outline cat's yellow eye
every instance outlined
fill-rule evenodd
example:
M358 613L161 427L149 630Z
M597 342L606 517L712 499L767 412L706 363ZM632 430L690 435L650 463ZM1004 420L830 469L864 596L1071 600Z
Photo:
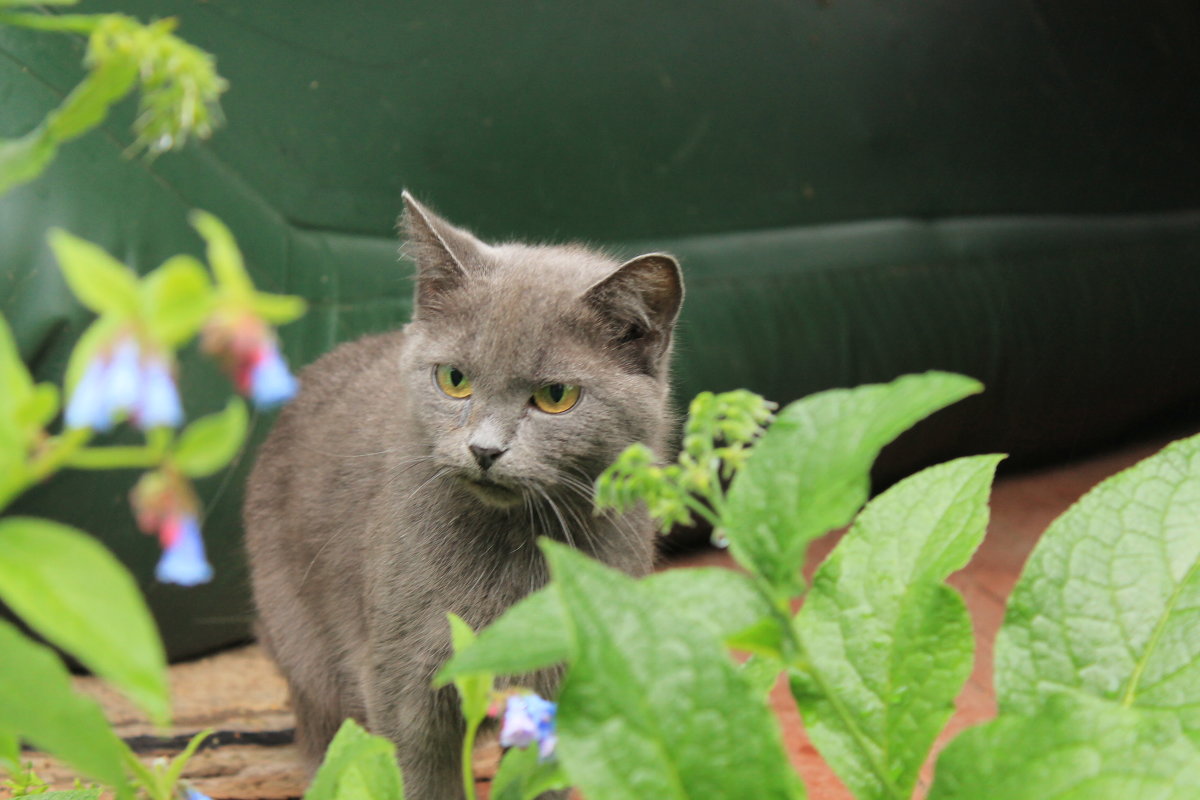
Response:
M536 390L532 396L532 402L541 411L552 414L559 414L569 410L576 405L580 397L581 391L579 386L557 383L543 386Z
M469 378L459 369L451 365L438 365L435 369L435 380L438 387L448 396L458 399L465 399L473 393Z

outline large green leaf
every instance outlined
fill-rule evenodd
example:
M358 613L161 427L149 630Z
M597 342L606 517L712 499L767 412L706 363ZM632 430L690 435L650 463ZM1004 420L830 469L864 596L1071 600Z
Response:
M795 779L784 753L776 719L742 679L718 639L667 604L659 603L643 585L564 546L545 539L541 542L568 619L572 643L569 669L558 700L558 752L568 776L589 800L700 798L789 798L795 796Z
M456 654L438 674L437 683L443 686L459 675L487 672L503 675L517 675L565 661L570 653L570 633L556 589L549 586L533 593L515 605L491 625L481 631L476 641ZM670 570L644 578L639 585L659 604L672 606L693 625L707 629L717 638L724 639L750 626L769 613L769 606L744 575L717 567Z
M248 413L244 402L239 397L231 397L225 408L220 412L204 416L188 425L181 435L172 456L173 463L186 475L193 478L205 477L216 472L228 464L238 452L244 442L248 421Z
M48 520L24 517L0 519L0 597L22 620L52 643L74 655L84 666L116 685L157 723L166 724L170 716L165 655L155 625L132 576L101 543L79 530Z
M18 769L21 761L21 750L19 737L6 729L0 728L0 770L12 772Z
M869 471L881 448L927 415L983 388L970 378L948 373L930 372L902 377L890 383L823 392L796 401L780 412L731 484L723 522L736 560L767 579L782 594L794 594L808 543L828 531L847 524L869 496Z
M86 775L112 786L126 787L122 764L122 744L109 727L99 706L94 700L74 693L68 672L57 656L48 648L29 640L8 623L0 619L0 726L7 734L20 736L40 749L58 756Z
M1194 800L1200 796L1200 753L1169 716L1144 712L1083 696L1059 694L1030 716L1002 714L999 718L960 734L941 754L929 800L1154 800Z
M1002 711L1030 713L1048 693L1071 687L1128 705L1172 711L1192 738L1200 743L1200 550L1200 435L1178 442L1096 487L1051 525L1032 554L1012 595L996 647L996 683Z
M177 348L192 338L200 329L211 309L212 303L211 283L207 271L197 259L188 255L178 255L169 259L145 277L141 287L145 317L156 339L168 347Z
M117 260L101 247L60 229L52 229L48 235L49 243L57 258L66 282L81 304L98 313L114 312L124 316L131 316L137 313L139 301L138 277L132 270Z
M21 796L32 800L99 800L101 792L99 787L67 790L39 792L35 794ZM20 798L14 798L14 800L20 800Z
M808 662L792 673L792 687L812 741L859 800L908 800L934 739L954 711L954 700L971 669L974 642L969 617L959 594L942 583L949 574L965 565L983 537L987 524L989 491L999 455L961 459L929 468L895 485L866 506L851 529L817 572L795 625Z
M304 800L403 800L404 795L401 774L395 759L395 746L389 740L366 732L353 719L346 719L328 747L323 761L304 796Z
M771 613L771 607L763 594L756 590L748 577L741 573L728 569L712 567L669 570L649 576L641 582L646 591L658 605L672 606L695 625L707 628L714 637L724 640L764 619Z

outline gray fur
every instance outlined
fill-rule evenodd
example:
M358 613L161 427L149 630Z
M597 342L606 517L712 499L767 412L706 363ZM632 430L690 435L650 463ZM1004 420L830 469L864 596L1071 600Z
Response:
M300 393L279 417L250 477L244 514L260 637L288 678L303 752L313 768L342 719L350 716L397 743L409 800L461 798L459 760L462 726L453 688L433 692L429 681L450 653L447 611L457 613L478 630L548 579L535 537L550 535L634 576L649 572L653 556L653 527L642 513L592 515L589 486L624 447L640 440L661 453L671 420L667 411L669 343L683 293L679 267L669 255L645 255L624 264L577 246L488 245L437 217L406 194L404 228L418 271L414 320L402 330L341 345L302 372ZM577 406L553 416L529 405L533 389L552 382L583 386ZM436 364L452 364L472 378L474 393L468 400L443 395L432 376ZM556 675L550 670L531 679L542 694L554 693ZM499 454L486 472L472 453L472 447Z

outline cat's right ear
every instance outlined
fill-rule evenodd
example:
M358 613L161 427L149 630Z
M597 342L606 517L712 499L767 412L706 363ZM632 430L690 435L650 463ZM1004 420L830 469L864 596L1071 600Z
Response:
M681 270L674 256L663 253L652 253L635 258L623 264L608 276L591 287L584 294L584 300L597 310L605 321L610 340L616 348L629 354L638 368L652 374L658 374L664 369L671 346L672 334L684 295Z
M421 319L437 313L443 308L446 296L463 285L478 262L480 250L486 246L468 232L452 225L418 202L408 191L402 194L405 209L398 226L405 241L404 250L417 267L417 283L414 301L414 318Z

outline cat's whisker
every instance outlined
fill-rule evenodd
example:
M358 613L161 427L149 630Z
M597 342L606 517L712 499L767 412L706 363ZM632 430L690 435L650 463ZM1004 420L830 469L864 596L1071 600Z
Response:
M321 555L330 544L338 537L334 536L328 536L314 555L302 576L299 582L299 588L302 589L314 566L318 561Z
M535 540L540 535L550 536L549 526L545 518L542 507L537 497L530 497L530 506L533 513L531 517L531 531L534 535ZM541 533L536 529L541 526Z
M576 545L569 526L551 495L543 488L539 486L535 489L545 501L548 507L554 514L558 521L567 544L575 549Z
M453 471L448 466L440 469L420 484L408 495L407 500L411 500L424 488L431 483L443 477Z
M389 470L388 476L384 483L382 488L387 488L411 469L419 464L423 463L434 462L435 460L433 456L421 456L402 460L396 464L391 466Z
M595 490L594 483L580 467L568 467L559 477L560 483L577 494L590 510L594 509ZM608 520L613 526L622 539L634 547L642 537L636 528L635 524L627 515L611 511L599 513L600 518ZM591 526L584 526L590 532Z
M331 458L347 459L386 455L396 452L401 448L390 448L376 451L357 453L337 453L327 451L304 444L299 444L300 448L319 455Z
M533 532L532 527L532 516L531 501L527 492L522 491L520 495L522 500L522 505L525 517L530 521L531 534ZM520 537L517 545L510 551L510 555L516 553L525 547L527 541L527 537Z

